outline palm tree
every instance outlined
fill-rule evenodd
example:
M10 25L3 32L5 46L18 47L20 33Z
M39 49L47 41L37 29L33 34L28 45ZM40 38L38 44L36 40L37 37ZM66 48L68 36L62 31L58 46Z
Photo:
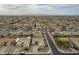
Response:
M4 42L4 46L8 45L7 44L7 42Z
M21 47L23 47L23 44L25 43L21 43Z

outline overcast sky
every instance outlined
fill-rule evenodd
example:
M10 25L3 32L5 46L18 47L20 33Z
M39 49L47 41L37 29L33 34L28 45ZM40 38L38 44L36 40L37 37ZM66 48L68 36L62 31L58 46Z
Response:
M1 4L0 7L0 15L79 15L79 4L66 4L68 5L62 4Z

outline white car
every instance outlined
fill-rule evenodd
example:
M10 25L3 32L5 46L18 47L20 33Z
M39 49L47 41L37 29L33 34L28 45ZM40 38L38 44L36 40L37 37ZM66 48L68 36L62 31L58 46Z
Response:
M22 55L24 55L26 53L22 51L22 52L19 53Z

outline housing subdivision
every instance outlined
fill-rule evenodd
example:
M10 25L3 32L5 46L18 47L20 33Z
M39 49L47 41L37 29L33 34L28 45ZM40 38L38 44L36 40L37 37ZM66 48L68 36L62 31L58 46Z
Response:
M42 54L51 55L53 54L55 55L59 55L63 54L61 55L71 54L69 55L74 54L79 54L79 16L0 16L0 54L8 54L15 55L13 54L24 55L28 55L33 54L37 55L41 54L40 55Z
M47 40L46 36L45 36L41 27L39 23L37 22L36 22L38 18L34 17L29 17L31 16L27 17L29 16L0 16L0 54L52 54L51 49Z

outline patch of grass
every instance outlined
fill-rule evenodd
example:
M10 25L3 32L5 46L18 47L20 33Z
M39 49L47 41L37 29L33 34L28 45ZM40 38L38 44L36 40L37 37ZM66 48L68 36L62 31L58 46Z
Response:
M56 37L55 40L56 44L61 48L62 48L66 49L69 48L69 41L63 41L58 38L60 37Z

